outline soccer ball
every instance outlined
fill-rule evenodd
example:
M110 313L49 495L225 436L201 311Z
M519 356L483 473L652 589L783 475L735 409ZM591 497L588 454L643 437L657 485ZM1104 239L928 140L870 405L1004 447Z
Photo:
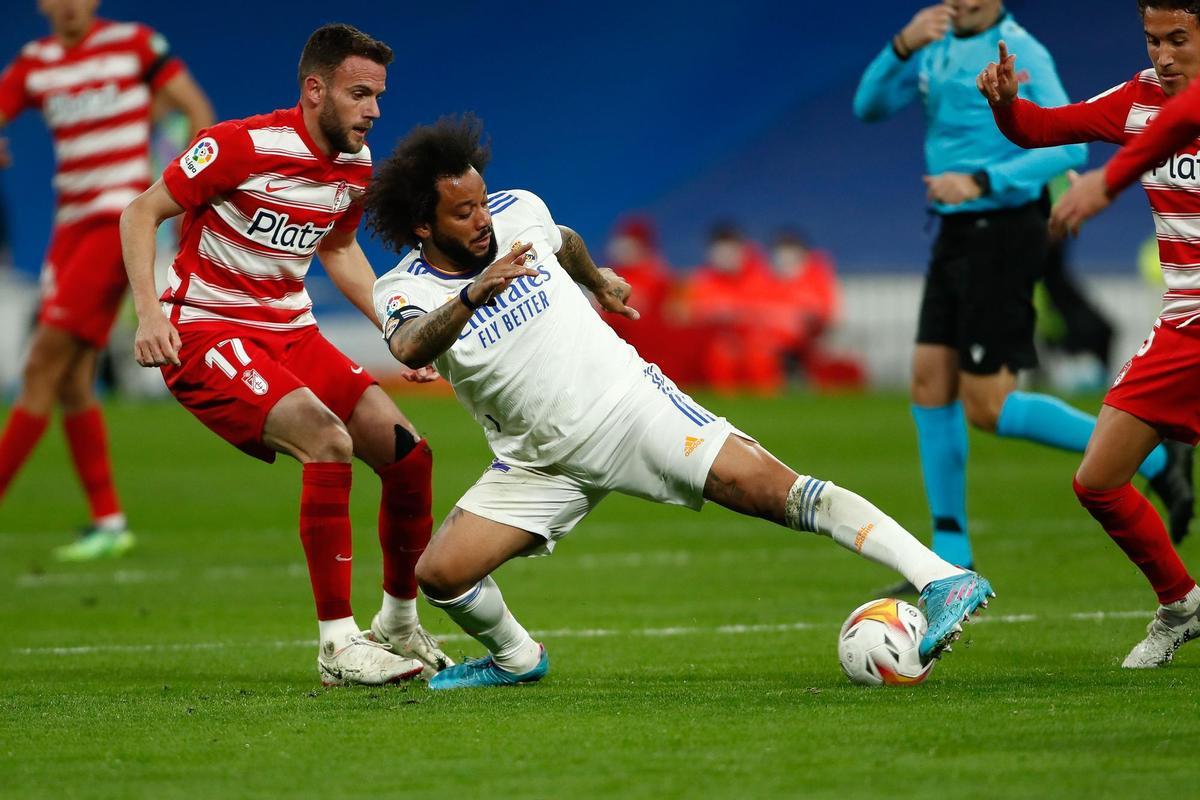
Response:
M927 620L915 606L900 600L887 598L870 601L854 610L841 627L838 642L838 653L841 667L851 682L862 685L913 685L923 682L928 676L934 662L927 665L921 663L918 646L927 629Z

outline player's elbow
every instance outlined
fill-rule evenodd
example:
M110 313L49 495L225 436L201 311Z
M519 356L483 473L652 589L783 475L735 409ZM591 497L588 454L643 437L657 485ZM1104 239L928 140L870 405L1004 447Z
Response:
M126 206L120 214L119 223L120 230L124 231L133 230L144 226L150 218L148 210L149 202L147 196L149 189L137 197Z
M871 103L856 94L853 104L853 113L858 120L865 123L869 123L877 121L882 116L874 107Z
M395 359L411 369L419 369L432 363L433 359L426 354L420 352L413 338L397 332L389 342L389 349Z
M853 99L853 112L856 118L862 122L871 123L883 119L886 115L886 109L874 93L861 84Z

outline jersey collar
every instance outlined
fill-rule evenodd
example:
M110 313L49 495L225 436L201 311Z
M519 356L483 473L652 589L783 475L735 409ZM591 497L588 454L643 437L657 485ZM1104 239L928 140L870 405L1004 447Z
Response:
M419 246L416 250L416 265L423 268L435 276L448 280L469 279L473 278L480 274L486 267L482 267L476 270L459 272L447 272L437 268L430 263L424 258L422 250Z
M304 118L302 105L298 103L289 113L294 115L296 132L312 154L323 163L332 164L338 154L330 155L320 148L310 135Z

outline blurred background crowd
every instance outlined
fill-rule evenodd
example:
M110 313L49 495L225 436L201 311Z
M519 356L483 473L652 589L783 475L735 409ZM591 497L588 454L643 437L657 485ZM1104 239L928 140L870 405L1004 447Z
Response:
M533 1L502 9L475 1L408 13L369 4L336 12L311 0L253 5L213 1L201 9L104 0L99 12L107 18L143 20L164 34L207 91L220 118L241 117L295 101L294 55L313 26L337 17L392 43L398 52L371 145L380 156L411 125L467 109L480 113L498 154L488 177L490 188L530 188L546 199L557 220L583 233L598 261L612 266L633 284L639 323L613 322L625 338L682 384L766 395L793 389L839 390L905 385L921 282L933 234L921 184L923 121L918 103L882 126L864 126L851 114L851 98L864 67L919 5L870 0L845 8L762 0L705 8L673 1L566 8ZM1112 375L1111 357L1133 351L1156 312L1160 289L1139 276L1154 273L1154 255L1138 249L1153 232L1142 197L1131 191L1072 247L1073 280L1061 250L1039 294L1042 379L1062 389L1099 389ZM0 392L13 389L36 298L36 280L52 220L51 149L41 121L27 113L5 131L13 161L0 178ZM1145 47L1137 33L1136 5L1010 0L1005 5L1025 27L1048 44L1071 100L1127 79L1146 65ZM314 265L310 286L321 326L338 345L376 371L387 372L386 352ZM108 379L134 395L159 391L158 374L137 370L126 356L132 333L126 319L114 334ZM0 52L8 58L47 29L33 1L14 6L0 35ZM155 136L160 159L172 158L185 142L178 120L166 119ZM398 257L364 240L377 273L392 267ZM508 50L494 47L493 32L507 32L530 46ZM1088 162L1101 162L1111 150L1092 146Z

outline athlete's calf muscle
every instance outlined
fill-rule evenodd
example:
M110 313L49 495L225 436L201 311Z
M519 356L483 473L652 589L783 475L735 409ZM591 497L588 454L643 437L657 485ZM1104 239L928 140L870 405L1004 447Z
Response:
M727 439L713 464L705 483L704 497L736 512L763 518L781 524L785 524L785 505L788 492L798 475L757 443L732 435Z

